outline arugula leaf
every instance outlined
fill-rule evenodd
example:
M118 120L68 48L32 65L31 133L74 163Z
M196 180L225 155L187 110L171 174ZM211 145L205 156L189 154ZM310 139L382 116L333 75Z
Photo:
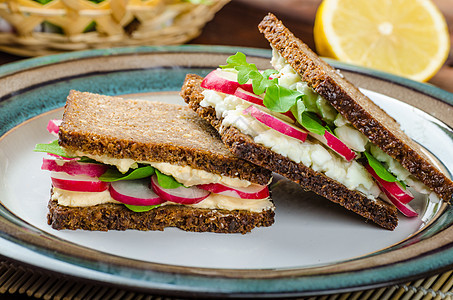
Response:
M184 185L175 180L173 177L162 173L156 169L156 173L159 185L160 186L165 189L174 189Z
M322 125L322 121L317 117L317 115L311 112L308 112L304 102L301 97L291 109L291 111L295 117L299 124L300 124L307 130L313 133L320 135L324 135L326 130L331 130L326 128L326 127Z
M245 54L238 52L234 55L227 58L227 65L219 67L226 68L233 68L238 71L238 83L243 84L251 80L254 93L259 95L265 92L265 95L263 104L272 111L283 113L291 110L300 124L311 132L324 136L325 130L331 130L330 128L326 128L315 114L310 113L306 111L306 106L304 102L305 95L301 92L284 87L279 85L277 79L269 80L269 75L278 72L275 70L266 70L262 73L259 72L256 65L247 63Z
M76 157L68 155L60 146L59 147L58 140L55 140L48 144L38 144L36 145L34 150L32 151L39 152L44 152L57 155L62 157L71 158Z
M226 61L227 63L227 65L221 65L219 66L223 69L228 68L234 68L238 66L244 66L249 64L246 61L246 55L240 52L235 53L237 54L228 57Z
M378 176L382 179L389 182L396 182L398 181L396 177L389 172L378 160L369 153L368 152L364 152L365 155L371 168L375 171Z
M154 174L155 170L152 166L147 165L147 166L140 167L131 171L124 173L119 172L116 168L109 168L104 174L99 177L99 180L106 182L112 182L122 180L127 180L140 179L144 178L149 177Z
M264 78L269 78L270 76L270 75L278 73L278 71L274 69L267 69L263 71L262 74ZM271 80L272 81L277 82L277 81L276 77L275 79Z
M310 112L304 112L302 113L301 122L302 120L301 125L309 131L316 134L320 135L324 135L326 130L326 127L322 125L321 120L314 114Z
M250 80L256 80L256 78L259 78L260 80L261 75L258 71L257 69L251 69L247 66L238 66L234 68L238 71L237 78L239 84L243 84L247 83Z
M251 80L254 93L259 95L265 92L267 87L272 85L276 85L276 80L268 80L269 75L278 72L270 69L260 73L255 64L247 63L245 54L238 52L236 54L231 56L227 58L227 65L221 65L220 67L225 69L228 68L232 68L238 71L237 79L240 84L244 84Z
M282 112L280 113L287 112L292 107L296 104L299 99L302 99L303 95L297 91L295 91L275 84L268 87L264 99L264 105L269 109L276 112Z
M146 212L153 209L158 207L162 205L160 204L148 206L138 206L134 205L124 204L129 210L136 212Z

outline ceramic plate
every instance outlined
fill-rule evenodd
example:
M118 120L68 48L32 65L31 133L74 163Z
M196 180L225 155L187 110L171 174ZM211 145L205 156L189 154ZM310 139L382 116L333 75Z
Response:
M88 51L38 58L4 66L0 70L0 254L27 264L77 277L155 293L171 295L239 296L244 297L260 295L297 296L368 288L406 281L453 267L453 210L442 202L437 203L420 196L412 203L421 216L411 219L400 216L400 223L395 231L384 230L284 179L276 175L273 196L277 208L275 224L268 228L258 228L245 235L235 234L192 233L170 228L160 232L117 231L103 232L71 231L55 231L46 224L46 212L50 186L49 173L39 170L43 155L32 151L35 144L53 140L46 130L47 120L60 117L69 89L184 104L178 93L186 73L206 74L240 49L226 47L183 46L156 48L146 47ZM350 80L398 121L409 135L422 145L435 164L449 175L453 171L452 94L427 85L330 61ZM241 48L259 68L269 68L270 50Z

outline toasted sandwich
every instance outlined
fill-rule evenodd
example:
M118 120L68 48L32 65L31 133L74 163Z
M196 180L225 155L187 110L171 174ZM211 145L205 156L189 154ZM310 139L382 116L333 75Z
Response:
M387 229L393 230L398 225L398 211L410 218L418 215L409 202L414 198L413 193L427 194L434 201L441 199L450 202L453 192L453 182L431 163L418 144L409 138L401 129L397 122L363 94L338 71L317 56L309 47L296 37L274 15L268 14L259 25L259 29L270 43L273 50L272 70L258 70L256 66L247 62L245 55L240 52L228 58L226 64L208 74L205 78L192 74L187 75L181 91L182 96L191 108L218 130L224 143L236 156L275 172L340 205Z
M49 153L49 157L43 159L42 169L50 171L52 184L51 197L48 206L48 223L53 229L114 230L162 230L167 227L176 227L186 231L228 233L246 233L258 226L271 226L274 221L274 206L270 198L268 186L271 180L271 172L233 155L221 141L216 131L204 120L186 106L139 100L130 100L85 92L71 91L67 99L61 123L51 120L47 129L58 134L58 140L48 144L38 144L35 150Z

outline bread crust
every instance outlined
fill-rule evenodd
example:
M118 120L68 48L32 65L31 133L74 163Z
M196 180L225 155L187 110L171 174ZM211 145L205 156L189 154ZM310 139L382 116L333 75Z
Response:
M251 137L242 133L234 127L229 127L220 129L222 120L217 118L214 108L210 107L201 107L200 103L204 97L200 85L203 78L197 75L190 74L186 76L181 92L181 95L191 108L207 121L220 132L222 140L234 154L255 164L259 165L279 174L299 184L305 189L310 190L366 218L387 229L393 230L397 226L398 222L397 211L395 207L385 202L378 199L374 200L369 199L362 194L358 192L350 190L340 183L326 176L307 167L301 163L295 163L286 157L282 156L259 144L255 143Z
M185 231L198 232L233 233L239 233L244 234L251 231L254 227L264 227L271 226L274 222L274 213L272 209L266 210L260 213L243 210L215 210L189 207L182 205L169 205L161 206L146 212L134 212L128 209L123 204L102 204L94 206L84 207L71 207L59 205L56 200L50 200L48 204L48 209L47 222L53 229L60 230L66 229L71 230L75 230L80 229L93 231L126 230L130 229L144 231L161 231L168 227L176 227Z
M290 32L274 14L268 14L259 25L259 29L270 43L293 68L309 86L331 103L352 125L366 136L372 143L376 145L397 161L414 176L435 192L439 197L448 202L452 199L453 191L453 182L443 173L430 163L429 159L423 152L420 146L407 136L401 129L398 123L358 90L354 85L347 80L328 64L317 56L308 46Z
M94 155L104 155L115 158L128 158L141 162L165 162L194 168L212 173L246 180L266 186L271 180L271 172L261 167L252 164L231 154L220 140L217 132L204 120L186 106L140 100L126 100L121 98L76 91L71 91L68 97L62 122L59 132L59 145L71 151L80 151Z

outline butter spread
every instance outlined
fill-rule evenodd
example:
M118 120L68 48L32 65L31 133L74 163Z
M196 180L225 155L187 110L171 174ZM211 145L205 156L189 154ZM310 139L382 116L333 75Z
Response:
M218 194L210 194L207 198L196 204L186 205L197 208L216 209L235 210L237 209L242 210L246 210L254 212L260 212L264 210L274 209L274 205L269 198L261 199L243 199L220 195ZM98 192L77 192L64 190L56 188L53 188L52 200L57 200L59 205L74 207L83 207L92 206L109 203L121 204L121 203L113 199L108 191ZM161 205L180 205L172 202L166 202Z

